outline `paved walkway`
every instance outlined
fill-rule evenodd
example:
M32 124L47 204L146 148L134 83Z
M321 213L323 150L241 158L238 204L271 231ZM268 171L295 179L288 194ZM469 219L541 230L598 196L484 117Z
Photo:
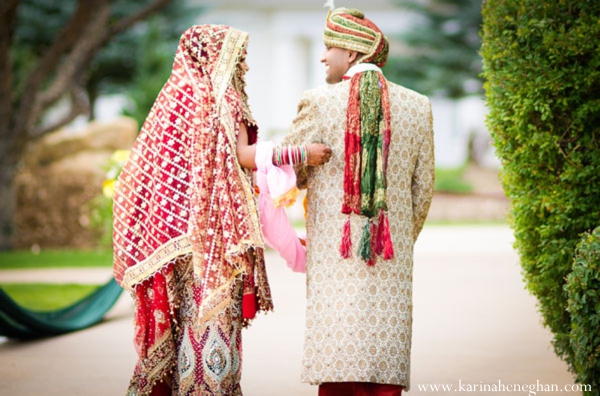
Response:
M470 227L428 226L424 230L415 248L412 388L406 395L450 395L463 390L475 395L530 395L527 391L516 391L514 385L555 386L560 390L574 382L565 364L555 357L551 348L549 332L541 326L535 299L524 290L517 256L512 248L512 232L505 226ZM132 344L132 303L129 296L124 294L107 316L106 321L90 329L62 336L27 342L0 340L0 395L20 396L59 395L103 396L124 394L136 359ZM290 271L274 252L269 252L267 262L275 305L275 312L257 319L244 335L243 391L246 396L302 396L316 395L316 387L299 383L303 336L304 312L304 276ZM110 277L110 269L86 271L0 271L0 281L29 280L91 282L101 283ZM504 386L505 392L483 392L484 383ZM433 390L432 386L453 386L453 391ZM537 395L564 395L569 393L536 391Z

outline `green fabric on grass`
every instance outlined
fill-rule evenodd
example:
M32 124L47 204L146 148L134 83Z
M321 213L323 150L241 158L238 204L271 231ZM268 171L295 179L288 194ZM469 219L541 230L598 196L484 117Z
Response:
M51 311L38 311L25 308L17 303L0 287L0 335L12 338L26 339L57 335L79 330L89 327L99 322L117 301L122 292L122 288L112 279L89 295L67 307Z

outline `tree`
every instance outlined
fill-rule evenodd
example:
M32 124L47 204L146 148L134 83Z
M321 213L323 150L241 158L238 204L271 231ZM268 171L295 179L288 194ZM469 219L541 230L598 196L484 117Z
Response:
M92 104L96 97L107 94L119 94L126 97L130 103L125 114L133 117L141 125L156 97L170 73L174 56L183 28L192 25L206 6L191 4L185 1L173 1L138 25L134 29L130 29L117 36L95 56L88 73L89 77L86 86ZM115 13L126 15L131 12L131 0L126 0L123 5L115 4Z
M22 49L15 44L21 8L25 9L31 2L16 0L5 0L0 6L0 183L0 249L10 248L14 227L15 195L14 179L21 158L28 143L68 123L81 114L89 114L91 108L85 85L89 76L89 68L97 53L118 35L167 5L173 0L129 1L129 12L121 15L115 12L116 6L127 1L93 0L78 0L76 4L61 4L59 9L70 13L68 20L60 27L48 26L47 43L42 42L39 47L39 54L31 53L29 57L21 54L20 61L24 59L27 67L22 68L13 61ZM42 117L48 109L64 98L68 99L71 110L55 123L49 124L42 123ZM52 1L39 1L38 5L48 4ZM54 28L56 35L51 34Z
M166 40L165 30L155 18L148 22L148 28L144 35L137 40L135 66L134 71L126 84L127 88L126 94L128 101L123 113L135 119L139 126L143 123L151 108L158 93L163 86L170 74L176 49L181 31L177 29L178 35L172 40ZM122 88L108 88L109 92L122 91ZM189 25L180 22L177 27Z
M555 353L566 361L579 378L600 378L596 361L600 354L597 330L598 318L585 317L591 311L598 312L598 305L588 309L589 302L598 301L596 273L584 263L598 260L597 233L580 246L581 260L574 262L578 246L583 236L600 225L600 45L595 38L600 36L600 3L596 1L510 0L486 0L483 9L484 20L481 52L483 59L486 95L489 111L487 122L497 154L502 162L501 180L511 203L510 218L527 288L536 296L545 325L552 331ZM582 324L595 326L595 332L586 334ZM579 283L565 287L567 279ZM591 351L590 356L581 355Z
M480 75L481 69L481 59L478 53L481 41L479 34L482 21L481 12L481 0L408 0L398 4L409 11L415 13L417 22L409 31L399 37L406 48L405 54L391 56L385 68L386 75L393 81L427 95L439 94L452 98L458 98L475 93L483 93Z

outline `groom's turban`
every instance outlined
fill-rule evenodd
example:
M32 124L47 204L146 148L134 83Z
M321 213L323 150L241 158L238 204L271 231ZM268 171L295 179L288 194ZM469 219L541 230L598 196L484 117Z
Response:
M370 20L364 17L363 13L357 9L341 8L337 8L330 12L327 19L325 31L323 37L326 46L337 47L355 51L365 55L358 62L365 63L372 63L380 67L385 65L388 55L389 44L387 39L376 25Z

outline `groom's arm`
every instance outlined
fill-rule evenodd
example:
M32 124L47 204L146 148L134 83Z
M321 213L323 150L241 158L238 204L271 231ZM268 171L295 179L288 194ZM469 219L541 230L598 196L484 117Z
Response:
M310 91L305 91L302 96L298 106L297 114L293 121L290 129L282 142L283 145L306 145L315 142L319 142L322 140L319 133L318 122L321 118L319 109ZM302 164L294 167L297 175L297 184L299 188L306 188L306 181L311 168Z

